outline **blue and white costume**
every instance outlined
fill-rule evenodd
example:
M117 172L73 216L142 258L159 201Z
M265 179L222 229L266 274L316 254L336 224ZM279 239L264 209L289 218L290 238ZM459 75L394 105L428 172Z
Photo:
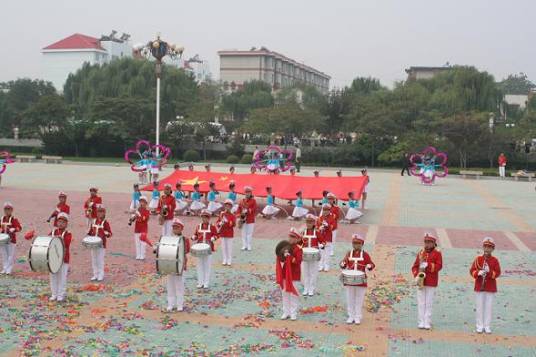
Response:
M297 198L295 202L295 207L292 214L292 217L297 218L301 218L305 216L309 211L308 209L303 207L303 199L301 198Z
M239 206L238 205L236 202L237 200L237 193L233 191L230 191L228 194L227 198L233 201L233 205L231 211L233 214L237 212Z
M208 194L208 203L207 210L208 210L212 213L214 213L219 210L222 206L222 204L221 203L216 201L217 193L218 195L217 191L213 190L210 190Z
M361 217L363 214L359 209L358 211L359 205L359 201L354 199L348 201L348 205L349 207L345 217L346 220L351 221L355 220Z
M157 187L152 191L152 197L149 206L150 209L155 209L158 207L158 203L160 198L160 193Z
M141 192L139 191L134 191L132 194L132 198L131 203L129 209L132 213L133 212L139 207L139 200L141 196Z
M192 201L190 205L190 209L193 210L197 211L205 208L205 206L201 201L201 196L199 192L198 191L194 191L193 193L192 191L191 197Z
M185 195L183 191L179 190L178 190L174 192L174 197L176 201L176 207L175 211L181 211L185 209L188 205L187 201L185 199Z
M279 208L274 206L274 199L273 195L269 194L267 197L266 202L266 206L263 208L262 213L263 215L268 216L272 216L277 214L280 210Z

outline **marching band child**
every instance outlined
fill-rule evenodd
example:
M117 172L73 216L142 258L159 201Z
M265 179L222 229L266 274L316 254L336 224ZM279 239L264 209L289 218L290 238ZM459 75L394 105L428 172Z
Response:
M139 200L141 196L141 193L139 188L139 184L134 184L133 186L133 190L131 203L129 208L129 212L132 213L134 213L139 206Z
M302 218L309 212L308 209L303 207L302 191L301 190L296 193L297 199L296 197L295 206L291 216L289 219L299 220Z
M64 300L66 292L67 278L69 269L70 257L70 245L72 241L72 234L67 231L67 227L69 218L67 214L62 212L57 215L57 228L53 229L49 234L50 236L59 238L63 241L64 250L63 263L58 272L49 274L50 278L51 295L49 299L51 301L56 301L61 302Z
M67 195L63 192L60 192L58 198L59 198L59 202L56 207L47 220L47 224L48 223L54 218L53 226L57 228L57 218L59 213L66 213L68 216L70 213L70 206L66 204Z
M209 184L210 191L208 193L208 202L207 209L210 213L214 215L219 210L222 208L222 204L216 201L216 199L219 194L219 193L216 189L215 184L212 180Z
M222 265L226 265L231 266L232 260L232 247L234 235L234 228L236 225L236 216L232 212L233 203L230 199L226 199L224 203L224 211L220 213L220 215L216 223L217 231L219 235L222 240L222 252L223 260Z
M231 165L229 168L229 174L233 175L235 173L235 169L234 165Z
M272 194L272 189L269 185L266 189L267 196L266 201L266 205L263 209L261 214L264 218L269 219L270 219L276 215L280 210L279 208L274 206L274 197Z
M253 196L253 189L249 186L244 186L245 197L241 200L239 209L242 228L241 234L242 236L242 246L241 250L246 250L251 251L252 241L256 215L257 205L256 201Z
M490 335L491 331L490 325L492 318L492 307L497 289L497 284L496 279L501 275L501 269L498 259L492 255L495 245L493 238L489 237L485 237L482 241L484 253L476 257L473 262L470 269L470 274L475 280L474 289L476 296L476 332L480 333L484 332Z
M229 199L232 201L233 205L231 212L235 215L238 209L238 204L236 203L237 199L237 194L235 191L235 183L232 179L229 184L229 192L227 198L228 199Z
M176 183L176 189L174 193L174 195L176 202L176 207L175 211L177 214L181 214L188 206L185 193L181 190L181 183L180 181Z
M312 214L307 214L305 218L306 227L304 229L301 233L303 238L302 243L302 247L307 248L316 248L322 251L325 247L325 243L322 236L315 225L317 217ZM304 287L303 296L313 296L316 286L318 274L318 261L302 261L303 283Z
M150 218L150 212L147 208L147 200L145 196L141 196L139 199L139 206L136 211L132 216L129 222L129 226L133 222L135 223L134 232L134 237L136 253L136 260L145 260L145 255L146 245L148 230L148 222Z
M332 235L334 224L334 220L333 216L330 212L330 205L325 205L322 210L322 214L317 220L317 228L322 236L322 241L323 239L325 245L325 249L321 250L321 259L319 263L318 271L324 271L328 272L330 268L330 253L332 250Z
M158 181L154 181L153 184L153 189L150 203L149 204L149 208L151 212L151 214L156 214L156 210L158 206L160 198L159 183Z
M369 254L363 250L364 238L358 234L352 234L352 250L348 251L340 264L341 269L354 270L358 270L365 273L365 280L366 278L366 272L376 268ZM350 285L344 284L346 292L347 310L348 318L346 322L349 324L353 323L360 324L362 317L362 308L367 287L366 279L364 283L357 285Z
M289 318L296 321L297 317L299 299L297 291L293 283L301 280L301 273L302 250L298 244L302 239L301 235L292 227L289 232L287 244L281 253L277 255L276 262L276 281L280 286L282 293L283 313L281 317L282 321Z
M172 226L172 222L174 217L174 213L176 205L176 201L172 194L172 188L170 184L165 184L164 189L164 193L160 198L156 212L160 215L159 218L160 223L162 226L162 236L166 236L171 234Z
M85 215L87 219L88 228L90 228L93 221L97 216L97 207L102 204L102 198L97 195L98 191L98 188L92 185L89 189L90 193L90 197L84 202Z
M370 182L370 178L368 175L367 169L362 169L361 172L362 176L366 177L365 178L365 183L364 188L362 194L362 206L363 210L365 209L365 205L367 197L368 190L368 186Z
M3 268L0 274L10 275L14 264L15 251L16 245L16 233L21 231L22 227L18 219L12 215L13 211L13 205L9 202L5 202L3 207L4 211L4 215L1 217L0 224L0 233L7 234L9 237L9 242L5 244L0 245L0 251L2 256Z
M439 272L442 268L442 253L437 248L437 238L426 232L424 239L424 247L417 255L412 268L412 272L419 287L417 292L418 310L418 329L431 329L433 301L436 288L438 286Z
M102 240L102 247L90 249L91 253L93 274L91 281L102 281L104 277L104 261L107 244L107 240L112 237L112 233L110 225L106 218L106 210L103 205L99 205L97 212L97 218L93 222L87 236L99 236Z
M332 243L330 247L330 256L334 256L334 247L336 240L337 236L338 222L341 218L342 216L342 212L340 208L338 207L337 202L337 197L331 192L327 194L327 196L330 207L329 209L331 214L333 217L332 239Z
M214 242L218 239L218 235L216 227L212 224L210 222L211 213L206 210L202 210L201 215L202 221L196 228L194 235L192 236L192 240L196 243L205 243L210 245L211 252L215 252ZM212 254L210 254L199 258L196 266L197 270L197 288L201 288L208 289L211 271L211 258Z
M359 206L359 201L355 199L355 193L352 191L348 193L348 205L349 207L345 217L345 222L350 224L355 223L359 223L358 219L363 215L361 211L358 210Z
M189 163L188 166L188 171L192 172L194 171L194 167L193 163Z
M190 241L184 237L182 232L184 227L183 221L175 217L172 223L172 236L182 237L184 244L183 275L171 274L167 274L167 306L166 311L171 312L175 307L178 312L183 311L184 297L184 275L187 268L187 254L190 253Z
M197 215L198 213L199 212L205 208L204 204L201 201L201 195L199 191L199 185L200 184L196 183L193 186L194 190L191 194L191 198L190 209L194 215Z

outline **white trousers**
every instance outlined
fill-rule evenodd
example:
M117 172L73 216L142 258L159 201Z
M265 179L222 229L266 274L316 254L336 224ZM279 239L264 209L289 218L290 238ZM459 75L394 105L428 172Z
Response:
M330 267L330 253L332 250L333 243L329 242L327 242L325 248L320 250L321 258L321 259L318 266L318 270L324 270L328 271Z
M171 236L172 234L172 226L173 220L171 219L166 219L163 224L162 227L162 236Z
M14 263L15 251L16 244L9 242L8 244L0 245L0 254L1 252L3 266L2 273L11 274Z
M494 301L495 293L487 292L476 292L476 326L477 330L485 329L489 331L492 317L492 306Z
M242 234L242 248L244 249L251 250L251 246L254 227L254 223L244 223L242 227L241 236Z
M136 253L136 259L145 259L146 253L146 248L147 244L143 241L140 240L141 234L142 233L135 233L134 236L135 245Z
M499 166L499 171L500 177L505 177L505 166Z
M304 287L304 293L308 293L313 294L316 287L317 280L318 274L318 263L315 261L302 261L302 280Z
M226 237L222 238L222 260L223 264L229 264L229 266L232 262L232 254L233 242L233 238L224 238Z
M62 299L65 297L66 291L67 278L68 274L69 264L63 263L61 267L58 272L53 274L51 273L49 274L50 278L51 297L56 298Z
M93 248L95 249L90 249L91 253L92 265L93 273L93 277L101 281L104 277L104 265L105 249L103 248Z
M367 287L353 286L345 286L346 293L347 307L347 311L348 317L352 319L357 322L360 322L362 318L362 308L364 301L366 291Z
M298 296L291 293L287 292L282 289L283 314L289 316L296 316L298 311L299 298ZM283 283L284 285L284 280Z
M436 288L434 287L425 286L421 289L417 289L418 314L418 322L419 326L422 326L427 328L431 327L432 311L433 305L433 301Z
M337 235L337 230L333 230L332 233L332 243L330 244L329 251L330 256L333 256L334 254L334 246L336 241Z
M197 258L197 263L196 267L197 273L197 277L198 285L200 285L204 287L208 287L209 285L210 276L211 270L211 260L212 254L201 258Z
M169 274L167 277L167 306L170 310L175 307L180 310L183 309L184 299L184 280L182 275Z

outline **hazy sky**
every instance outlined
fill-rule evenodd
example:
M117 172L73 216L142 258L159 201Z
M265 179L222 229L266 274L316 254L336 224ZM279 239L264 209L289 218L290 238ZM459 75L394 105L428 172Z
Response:
M148 41L159 31L164 39L182 44L186 49L186 57L197 53L209 61L213 74L218 77L219 62L216 51L223 49L248 49L253 46L265 46L318 69L332 76L332 86L347 85L355 76L374 76L387 85L405 78L404 68L414 65L439 66L449 62L453 64L470 64L493 74L498 80L510 73L526 72L531 80L536 82L536 0L451 0L447 1L415 0L329 0L274 0L270 1L240 0L153 1L147 0L93 0L89 1L69 0L4 0L0 6L0 82L23 77L39 78L41 73L41 48L76 32L97 37L114 29L132 34L132 43Z

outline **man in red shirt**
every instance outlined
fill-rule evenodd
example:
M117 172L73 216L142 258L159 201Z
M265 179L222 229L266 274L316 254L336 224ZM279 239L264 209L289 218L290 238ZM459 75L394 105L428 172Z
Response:
M64 192L60 192L58 198L59 198L59 202L56 207L54 211L51 214L47 221L48 224L54 217L53 227L57 227L57 220L58 214L63 212L64 213L68 215L70 214L70 207L66 202L67 196Z
M0 245L0 252L2 256L3 268L0 274L5 274L10 275L14 264L15 251L16 243L16 233L21 231L22 227L18 219L12 215L13 211L13 205L9 202L4 202L4 214L0 220L0 233L7 234L9 237L9 242L5 244Z
M144 260L145 258L147 234L148 234L148 224L150 217L150 212L147 208L147 199L144 195L139 198L139 206L131 217L130 219L130 223L135 222L134 232L134 236L136 252L136 260ZM144 235L146 239L142 239L142 235Z
M499 174L501 178L503 178L507 175L505 175L505 170L507 162L507 159L504 153L501 153L498 158Z
M423 286L419 286L417 293L418 309L418 329L431 329L433 301L436 288L438 286L439 272L442 268L442 253L437 248L437 238L426 232L424 238L424 247L417 255L412 268L412 273L418 283L419 279L419 273L425 273Z
M217 230L219 235L222 239L222 252L223 260L222 265L226 265L230 266L232 261L232 246L234 235L234 228L236 225L236 216L232 213L233 201L230 199L226 199L224 203L224 211L221 212L218 219L216 223Z
M290 317L291 320L296 320L297 316L299 299L298 294L294 286L294 282L299 282L301 278L302 248L297 244L302 241L303 237L298 232L295 228L291 228L289 232L288 239L290 246L289 251L285 252L283 257L277 256L276 261L276 282L280 285L282 293L283 313L280 319L284 320Z
M492 316L492 307L495 295L497 291L497 284L496 279L501 275L501 269L498 259L491 255L495 247L494 239L490 237L487 237L482 241L484 253L475 258L470 268L470 274L475 279L474 290L476 294L476 332L479 333L485 332L490 335L491 331L490 327Z
M66 230L69 218L67 214L63 212L56 215L57 227L49 233L49 236L61 238L64 248L64 253L63 264L57 273L50 273L50 279L51 295L49 299L51 301L57 300L59 303L65 299L67 279L69 269L70 257L70 247L72 240L72 234Z
M176 206L176 201L172 194L172 186L169 184L165 184L163 194L159 200L158 205L156 212L160 215L160 222L162 226L162 236L167 236L171 235L172 231L172 224L174 217L174 213Z
M256 200L253 198L252 187L248 186L244 187L245 196L240 203L238 213L239 217L242 221L242 246L241 250L246 250L251 251L251 246L256 214L257 207Z
M93 274L91 281L102 281L104 277L104 262L105 252L107 245L107 241L112 235L110 224L106 219L106 208L100 204L97 210L97 218L93 222L87 236L96 236L102 238L102 247L90 249L91 253Z
M97 207L102 204L102 198L97 195L98 191L98 188L92 185L89 190L90 192L90 197L84 202L85 215L87 219L88 225L88 229L90 228L93 222L97 217Z
M319 263L318 271L329 271L330 267L330 254L332 247L332 232L333 232L335 217L330 213L330 204L326 204L322 206L322 215L318 218L317 223L317 228L321 237L325 244L325 249L321 250L321 259Z
M202 222L197 226L192 239L195 244L200 243L210 244L211 252L215 252L214 242L218 239L218 234L217 229L214 225L210 223L211 212L205 209L203 209L201 213ZM201 288L208 289L211 271L211 260L212 254L201 257L198 257L196 266L197 272L197 279L198 281L197 288Z

